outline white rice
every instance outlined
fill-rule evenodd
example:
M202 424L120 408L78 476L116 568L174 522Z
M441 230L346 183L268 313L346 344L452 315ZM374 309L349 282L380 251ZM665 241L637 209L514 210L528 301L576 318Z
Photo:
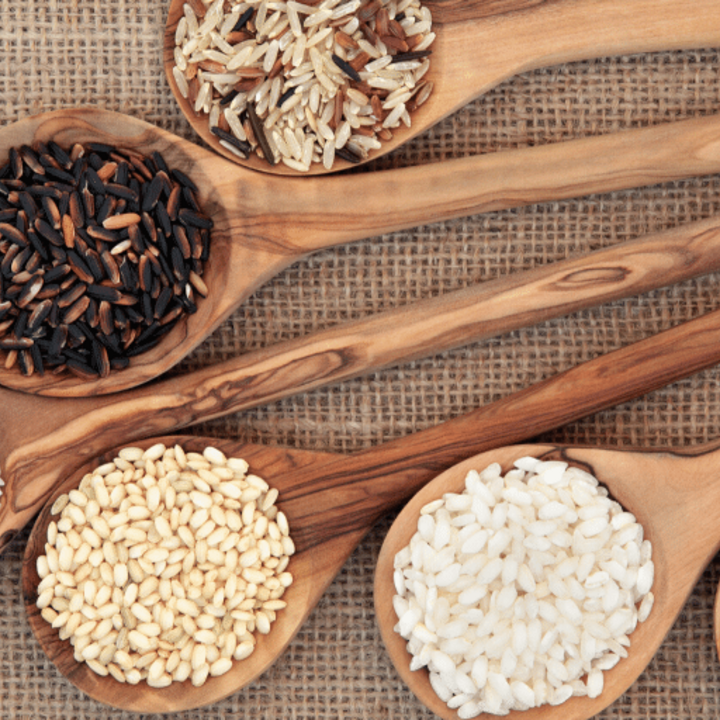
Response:
M303 135L297 140L303 152L297 153L294 143L273 143L270 132L266 134L273 162L290 159L292 168L306 172L316 161L330 170L340 149L360 161L392 137L392 130L411 123L411 112L428 99L433 84L422 80L430 64L427 58L393 61L393 55L429 50L434 38L430 13L418 0L324 0L315 6L293 1L247 0L201 0L205 6L205 16L198 18L188 2L175 32L175 65L171 76L180 94L188 99L196 113L207 115L210 126L231 133L239 143L225 137L222 146L232 145L234 154L262 151L245 115L248 104L253 106L264 128ZM348 143L348 122L351 128L366 127L372 134L369 141ZM248 36L232 32L240 17L250 8L255 12L243 29ZM406 50L393 47L396 42L405 43ZM343 62L356 67L347 72ZM355 71L361 80L353 79L350 73ZM364 31L361 16L370 30ZM256 81L248 70L258 73Z
M635 518L612 499L594 477L563 462L547 462L523 457L503 478L499 464L468 473L464 493L451 493L423 508L412 542L396 555L394 577L396 592L393 602L398 621L395 630L407 640L412 670L427 669L434 692L464 719L486 713L501 715L547 704L559 705L573 696L597 697L603 690L603 673L626 657L631 635L638 622L646 620L652 610L654 571L650 545Z

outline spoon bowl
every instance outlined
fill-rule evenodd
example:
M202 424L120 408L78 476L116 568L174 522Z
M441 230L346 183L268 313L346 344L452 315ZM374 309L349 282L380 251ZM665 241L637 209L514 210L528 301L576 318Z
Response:
M170 166L182 171L197 184L200 203L215 223L204 278L210 292L198 303L198 312L181 319L156 347L134 358L127 369L114 372L105 378L87 379L70 374L24 376L15 368L8 370L0 362L0 385L31 393L67 397L108 394L140 385L160 375L190 352L264 282L305 255L323 248L439 220L547 200L618 189L720 171L720 117L701 118L649 129L398 170L316 178L282 178L253 172L143 121L116 113L88 108L58 111L32 117L0 129L0 158L7 156L10 147L53 139L61 145L93 140L128 148L146 155L159 150ZM393 209L388 209L387 198L393 198Z
M416 530L420 508L447 492L462 492L466 473L471 469L481 470L493 462L500 462L505 473L516 460L525 455L566 461L591 473L609 489L611 496L635 515L653 546L655 577L652 589L655 599L649 618L638 625L630 637L629 656L604 673L604 689L597 698L575 697L557 707L546 705L523 711L511 711L507 718L541 720L562 716L566 720L585 720L597 714L624 693L647 666L677 617L700 575L720 546L720 484L717 480L717 469L720 462L720 442L686 451L661 452L527 445L498 448L469 459L445 471L418 492L395 519L383 543L376 568L374 591L375 607L379 627L390 658L403 680L427 707L445 720L457 720L458 714L437 697L430 684L426 670L410 671L406 641L392 629L398 622L391 603L394 594L393 561L397 552L408 543Z
M75 686L94 699L117 708L139 712L158 713L179 712L219 701L252 681L273 663L294 636L332 578L324 569L328 558L312 552L312 544L299 545L289 567L295 580L282 597L289 605L278 616L269 635L257 635L256 649L248 659L234 662L232 670L220 677L211 678L199 689L189 682L173 683L169 688L155 689L142 682L136 686L121 684L110 676L102 677L91 671L86 664L76 662L70 642L59 640L58 633L41 616L36 606L39 579L36 568L36 558L43 554L48 526L52 518L50 501L38 517L26 548L23 569L23 595L29 623L43 650L64 676ZM292 526L297 521L294 502L282 502L283 495L291 490L293 473L309 463L322 464L323 454L252 445L209 438L176 436L156 439L172 446L179 442L187 451L200 451L211 444L230 456L243 457L249 462L252 472L269 479L281 492L278 507L285 512ZM83 475L94 466L94 462L76 471L62 485L52 499L78 486ZM116 455L108 453L96 462L110 460ZM153 444L154 440L137 444L145 448ZM333 563L333 574L338 570Z
M716 20L720 4L715 0L704 0L694 3L692 14L673 0L635 0L631 4L618 0L555 0L551 3L539 0L470 0L464 3L452 0L430 0L424 4L431 10L436 37L431 47L430 68L424 79L433 83L434 88L428 100L411 114L412 125L394 129L392 138L370 153L367 162L395 149L511 76L537 68L606 56L674 49L688 49L715 46L720 39L720 23ZM186 0L170 0L164 40L164 66L170 88L188 121L209 146L232 161L264 172L286 175L316 175L330 172L320 163L312 164L309 173L300 173L281 162L272 165L253 154L245 161L226 148L210 130L207 115L197 112L179 90L173 76L175 33ZM336 160L332 172L346 169L352 165L344 160Z

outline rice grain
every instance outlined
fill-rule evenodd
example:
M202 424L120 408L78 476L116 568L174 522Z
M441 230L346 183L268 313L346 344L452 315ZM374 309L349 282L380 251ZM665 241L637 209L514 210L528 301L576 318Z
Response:
M294 550L285 516L275 505L278 495L262 478L247 474L248 464L211 447L200 454L158 444L144 451L138 448L123 448L113 462L84 476L80 488L58 498L53 507L61 517L50 525L46 554L37 559L40 581L37 604L46 620L73 644L77 662L84 662L95 672L132 685L145 680L150 687L163 687L190 678L196 686L229 671L233 662L249 657L255 646L254 632L269 634L277 612L287 606L281 597L293 578L286 569ZM100 507L95 497L106 485L124 489L117 505ZM276 543L277 555L270 553L270 541ZM247 492L253 498L242 504L241 497ZM238 611L242 612L243 624L238 626Z

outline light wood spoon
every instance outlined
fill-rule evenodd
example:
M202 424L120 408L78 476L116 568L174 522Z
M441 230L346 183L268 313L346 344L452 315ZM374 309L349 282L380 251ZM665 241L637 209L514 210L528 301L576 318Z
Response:
M146 154L159 150L170 166L186 172L198 186L201 203L215 223L204 279L210 291L195 314L177 324L154 349L134 359L128 368L104 379L84 380L70 374L23 377L18 370L0 367L0 385L33 393L67 397L104 394L139 385L161 374L190 352L263 283L294 262L313 251L370 236L468 214L711 173L720 172L720 117L690 120L650 129L387 172L320 178L281 178L252 172L154 126L124 115L96 109L73 109L54 112L22 120L0 130L0 158L7 157L9 147L52 139L63 145L92 140L129 147Z
M714 637L716 650L720 658L720 584L716 592L713 610Z
M551 317L640 292L720 267L720 221L709 220L622 244L572 260L554 263L356 321L251 353L194 372L149 384L117 396L62 399L34 396L0 388L0 476L6 482L0 504L0 553L12 536L36 512L59 482L85 459L95 457L118 443L173 431L193 423L311 389L381 367L449 349L477 339L529 325ZM685 365L672 366L664 381L720 360L720 348L707 344ZM712 336L717 319L712 315L698 323ZM680 332L693 333L693 325Z
M392 630L397 621L392 606L394 557L416 530L420 507L447 492L463 491L466 472L472 468L480 470L496 460L508 471L514 461L524 455L566 460L589 471L608 487L613 497L637 516L653 546L655 603L649 617L632 633L628 656L605 674L604 689L596 699L574 698L558 707L547 705L525 711L512 711L507 718L535 720L561 717L565 720L584 720L597 714L625 692L643 671L669 631L703 570L720 547L720 483L717 478L720 443L673 451L640 451L531 445L498 448L469 459L445 471L421 490L403 509L392 525L382 546L376 568L374 594L377 620L392 662L408 686L427 707L446 720L457 720L458 715L436 696L430 685L426 670L410 672L405 640Z
M685 4L672 0L570 0L476 0L460 1L429 0L423 3L431 10L436 38L432 46L431 65L425 79L435 84L430 99L412 114L412 126L394 129L392 139L370 154L370 160L391 151L513 75L543 67L607 56L654 51L715 47L720 41L720 3L716 0L699 0L693 3L691 13ZM195 113L189 101L179 92L173 76L175 33L186 0L171 0L164 39L164 63L169 85L183 112L198 134L215 150L235 162L270 173L299 175L283 163L271 165L253 154L246 162L223 147L208 127L208 115ZM315 163L307 174L328 173L321 163ZM333 171L348 168L349 163L337 160Z
M443 470L476 452L522 440L599 409L636 396L700 368L710 355L715 363L720 357L720 310L709 315L578 366L548 380L448 422L382 445L346 456L205 439L161 438L163 442L212 443L228 454L245 456L255 471L280 490L279 507L286 513L298 551L289 568L296 579L285 596L290 606L280 614L270 634L259 640L257 650L245 661L235 663L231 671L198 689L189 684L155 691L141 685L131 689L109 678L99 678L75 662L67 644L60 641L35 608L37 580L36 557L43 549L51 505L56 494L78 484L87 465L67 473L69 479L49 500L30 535L23 566L23 589L31 627L52 661L71 682L95 699L128 710L148 712L177 712L217 701L240 689L264 671L283 651L354 548L380 515L402 502ZM634 490L634 474L627 477L621 497L649 528L658 560L656 618L668 616L665 622L652 621L636 640L637 674L652 655L705 561L712 555L713 538L720 537L711 507L720 490L720 484L709 481L711 464L698 459L701 480L691 473L687 482L669 471L680 466L667 461L668 476L658 474L656 486L652 470L640 477ZM658 514L650 521L640 501L643 492L653 496L644 507ZM683 552L666 547L674 528L678 533L674 547L683 548ZM615 487L612 479L604 470L600 475ZM660 534L663 520L670 523Z

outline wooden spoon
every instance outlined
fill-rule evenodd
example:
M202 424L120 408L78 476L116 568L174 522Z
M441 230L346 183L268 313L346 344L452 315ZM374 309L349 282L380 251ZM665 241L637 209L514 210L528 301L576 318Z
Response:
M145 447L157 441L218 445L227 454L245 456L252 468L280 491L279 507L286 513L298 552L289 566L296 580L286 595L289 605L249 659L236 663L229 673L197 689L188 684L156 691L143 686L130 689L107 678L99 678L75 662L69 649L40 616L35 606L37 594L36 556L43 551L51 503L60 491L77 485L86 469L99 461L85 462L83 468L68 473L68 480L48 501L30 536L23 567L23 590L32 628L50 658L71 682L97 700L128 710L148 712L177 712L217 701L247 684L267 668L283 651L359 541L380 515L402 502L440 472L473 453L528 438L616 402L626 400L702 367L710 355L720 360L720 311L578 366L555 377L458 418L398 440L346 456L195 438L157 438L140 444ZM707 480L681 481L670 471L678 465L667 461L668 476L660 475L655 486L650 472L634 486L635 475L628 475L620 499L639 512L639 519L649 527L659 561L655 590L658 600L656 616L668 617L665 623L647 624L654 633L637 635L637 673L651 657L703 565L714 551L705 537L720 539L720 532L713 527L714 513L708 510L720 488ZM659 514L651 526L638 499L644 491L654 497L646 507ZM664 547L676 529L675 547L682 547L686 554ZM707 479L712 464L696 461ZM667 583L673 571L679 574L670 588ZM669 518L668 530L656 531ZM684 528L679 519L689 518ZM83 461L76 455L76 466Z
M566 460L589 471L608 487L615 499L636 515L653 547L655 574L653 589L655 601L649 618L632 633L629 655L605 675L603 692L596 698L574 698L558 707L547 705L521 712L511 712L507 718L535 720L561 717L565 720L584 720L597 714L625 692L646 667L673 624L700 575L720 546L720 484L717 480L720 442L677 451L659 452L529 445L498 448L469 459L445 471L420 491L403 509L391 527L381 549L376 569L374 594L376 613L381 633L393 663L408 686L427 707L446 720L456 720L459 716L436 696L430 685L426 671L410 672L405 640L392 630L397 621L392 606L394 556L409 540L416 529L420 507L447 492L462 491L466 472L471 468L482 469L497 460L507 471L515 460L525 455Z
M200 202L216 223L204 278L211 292L194 315L180 322L155 348L134 359L128 369L113 373L106 379L84 380L69 374L24 377L17 370L0 367L0 385L38 394L71 397L111 393L144 383L164 372L192 350L265 281L308 253L331 246L424 223L541 201L628 187L720 171L720 117L685 121L657 128L406 169L359 175L308 179L271 177L241 168L179 137L128 116L96 109L76 109L53 112L23 120L0 130L0 158L6 157L11 146L53 139L62 145L94 140L132 148L146 154L159 150L170 166L188 173L200 189Z
M720 657L720 585L716 591L715 600L713 610L714 632L715 643L718 654Z
M606 56L666 50L714 47L720 42L719 2L715 0L697 0L689 13L687 6L674 0L634 0L630 3L619 0L529 0L429 0L423 3L431 10L436 38L433 44L430 69L425 78L435 85L429 100L412 114L412 126L393 129L393 138L369 156L373 159L394 149L513 75L538 68ZM273 166L253 155L245 162L223 147L209 129L207 114L198 114L178 89L173 77L175 33L186 0L171 0L164 39L164 65L170 87L183 112L196 131L212 148L235 162L270 173L299 175L282 162ZM328 173L321 163L311 166L309 174ZM338 160L332 170L346 169L350 164Z
M478 339L645 290L720 267L720 222L710 220L629 242L568 261L559 262L404 307L258 351L192 373L149 384L114 397L62 399L34 396L0 388L0 475L6 482L0 504L0 553L16 531L32 517L60 481L78 465L120 443L169 432L190 424L335 382L376 368L457 347L473 338ZM720 360L720 347L701 340L696 355L684 360L681 347L672 347L673 356L656 365L662 383ZM704 327L712 338L720 313L684 327L678 332L691 335ZM609 385L607 399L617 399L616 390ZM638 394L649 387L642 381L636 387ZM657 347L664 348L662 339L656 340Z

